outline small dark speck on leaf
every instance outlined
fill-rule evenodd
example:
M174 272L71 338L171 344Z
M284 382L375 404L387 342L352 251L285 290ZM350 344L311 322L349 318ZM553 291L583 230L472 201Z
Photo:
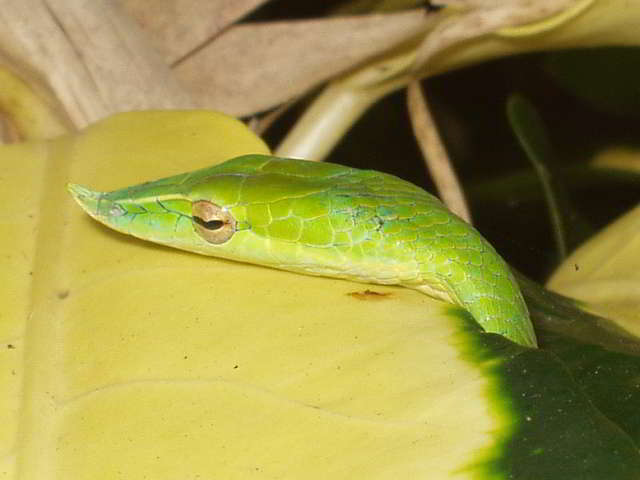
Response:
M66 299L69 296L70 292L69 290L62 290L57 293L57 297L62 300L62 299Z
M15 349L16 347L15 345L11 344L7 344L7 348L10 349Z
M188 356L185 355L183 358L184 360L188 359Z
M439 4L433 3L429 0L424 1L424 7L427 13L433 13L445 8L445 4Z
M574 264L575 271L579 271L579 266L578 264Z
M368 289L362 292L351 292L346 295L348 295L359 300L379 300L391 295L391 293L386 293L378 292Z
M236 369L240 366L238 365L234 365L234 367L232 368Z

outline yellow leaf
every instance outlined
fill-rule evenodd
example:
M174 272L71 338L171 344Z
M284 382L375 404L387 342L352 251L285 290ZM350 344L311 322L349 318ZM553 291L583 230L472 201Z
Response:
M0 68L0 107L15 130L17 138L24 140L33 140L54 138L71 130L71 126L61 108L51 96L50 93L41 88L37 89L37 81L29 84L23 80L28 77L27 72L21 72L23 78L6 68Z
M605 317L618 322L625 328L636 335L640 334L640 204L590 239L568 257L564 263L554 272L548 283L549 288L565 295L584 301L591 310Z
M640 172L640 152L636 149L628 147L610 147L600 152L593 157L590 163L592 167L597 168L622 171L623 172L631 172L636 173Z
M304 276L167 249L112 232L85 216L65 191L69 180L104 190L202 167L242 153L268 153L268 149L238 121L207 112L147 112L116 115L74 136L43 144L2 147L2 216L4 252L1 271L11 291L2 290L3 320L0 324L0 418L3 422L0 445L4 478L25 478L61 480L214 478L373 479L470 477L465 468L511 427L487 399L488 379L460 357L461 323L448 313L452 307L405 288L365 286L344 281Z

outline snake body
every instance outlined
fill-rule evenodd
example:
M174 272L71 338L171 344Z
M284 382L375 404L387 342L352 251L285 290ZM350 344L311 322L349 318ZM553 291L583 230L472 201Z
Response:
M535 347L536 340L527 309L517 284L507 264L475 229L453 214L435 197L415 185L388 174L338 165L260 155L246 155L211 167L105 193L93 191L78 185L69 185L70 192L88 214L113 229L150 241L193 252L307 274L341 278L367 283L404 286L462 306L487 332L498 333L521 345Z

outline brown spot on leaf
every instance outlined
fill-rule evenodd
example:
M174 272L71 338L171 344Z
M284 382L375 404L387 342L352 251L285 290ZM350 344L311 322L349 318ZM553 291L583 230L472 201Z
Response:
M57 293L57 297L62 300L62 299L66 299L69 295L70 294L69 290L62 290Z
M359 300L380 300L386 297L391 295L391 293L386 293L378 292L371 290L367 289L367 290L359 292L351 292L346 295L348 295Z

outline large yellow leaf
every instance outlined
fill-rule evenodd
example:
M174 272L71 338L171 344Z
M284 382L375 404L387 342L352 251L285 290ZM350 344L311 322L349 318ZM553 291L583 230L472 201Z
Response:
M640 254L640 204L593 237L569 256L555 272L547 284L549 288L565 295L582 300L593 311L605 317L614 319L635 335L640 335Z
M2 281L2 320L0 324L0 421L0 478L65 479L308 478L446 478L469 475L468 464L489 454L487 449L512 428L486 398L488 381L477 368L460 358L461 326L446 305L407 289L364 286L340 280L314 278L194 255L153 245L108 230L85 216L65 191L68 180L105 190L205 166L239 154L269 151L236 120L206 112L148 112L116 115L77 135L46 143L2 147Z

